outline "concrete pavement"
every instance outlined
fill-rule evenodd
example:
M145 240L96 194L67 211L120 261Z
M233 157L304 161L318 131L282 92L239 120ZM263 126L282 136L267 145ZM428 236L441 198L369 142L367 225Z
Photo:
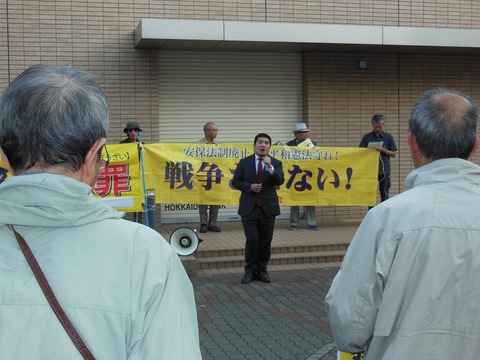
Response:
M224 274L196 277L192 278L196 296L202 356L204 360L238 360L242 359L255 360L336 360L336 353L325 312L324 299L338 268L318 268L314 269L283 271L270 271L272 282L267 284L256 281L246 285L239 283L243 274Z

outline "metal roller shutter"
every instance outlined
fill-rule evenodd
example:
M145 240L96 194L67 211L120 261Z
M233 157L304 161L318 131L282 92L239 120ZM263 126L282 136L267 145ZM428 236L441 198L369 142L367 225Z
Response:
M159 52L159 97L160 111L159 118L159 142L197 142L203 135L203 124L208 121L215 121L219 127L218 142L225 142L251 143L258 132L266 132L271 136L273 142L284 142L293 138L291 130L296 122L302 121L302 55L298 53L290 54L270 54L227 52ZM197 205L186 206L162 204L159 206L163 223L199 222ZM220 210L219 221L239 219L236 207L229 206ZM288 215L288 208L282 210L282 217Z

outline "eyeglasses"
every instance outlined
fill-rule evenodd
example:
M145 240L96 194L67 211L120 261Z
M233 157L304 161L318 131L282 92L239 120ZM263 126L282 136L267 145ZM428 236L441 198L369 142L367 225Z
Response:
M130 132L139 132L139 128L128 128L127 131Z
M208 129L208 131L216 132L217 134L218 130L219 129Z
M102 152L103 154L103 149L105 149L106 157L107 158L106 160L102 158L99 159L100 165L100 173L102 173L109 164L109 157L108 150L105 144L102 148Z

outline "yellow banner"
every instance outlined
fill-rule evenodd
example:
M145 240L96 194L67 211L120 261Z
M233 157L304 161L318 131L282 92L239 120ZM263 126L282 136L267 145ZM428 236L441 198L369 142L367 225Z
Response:
M132 142L127 144L107 145L107 149L109 156L109 164L99 176L96 185L95 192L97 196L103 199L113 207L123 211L143 211L144 195L141 173L140 169L139 154L137 145ZM5 167L0 157L0 184L9 177L13 176ZM102 155L106 161L105 151Z
M281 206L304 205L369 206L375 204L377 188L378 150L363 148L303 147L272 146L270 155L282 161L285 178L285 183L277 190ZM208 145L203 144L156 143L144 145L142 151L146 188L154 190L156 203L177 204L237 205L240 194L231 184L235 169L240 159L253 153L253 145L235 144ZM109 164L99 177L95 189L96 195L107 200L112 206L124 211L142 211L145 200L142 171L138 149L135 143L107 145ZM0 162L0 183L10 175Z
M106 200L111 206L123 211L143 211L144 194L139 157L138 147L136 143L107 145L107 149L109 157L109 163L104 170L99 176L95 188L95 192L97 196ZM102 152L102 156L106 160L106 152Z
M378 151L374 149L317 147L313 148L301 147L273 146L269 154L282 161L286 181L278 190L281 205L320 205L359 206L374 205L376 200L378 159ZM211 145L195 144L159 143L143 146L147 189L155 189L156 203L183 204L200 204L237 205L241 193L230 185L235 169L240 159L253 153L253 145L233 144Z
M3 163L3 162L0 156L0 184L8 178L12 176L12 174L8 171Z

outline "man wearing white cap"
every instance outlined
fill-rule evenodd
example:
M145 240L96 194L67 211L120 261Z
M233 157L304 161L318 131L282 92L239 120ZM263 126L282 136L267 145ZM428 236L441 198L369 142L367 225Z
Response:
M310 130L305 123L297 123L294 127L293 131L295 138L285 144L288 146L297 146L302 143L309 139L309 134ZM305 217L307 221L307 224L310 230L316 231L320 230L319 229L316 224L316 213L315 206L304 206ZM293 231L297 230L299 222L299 206L292 206L290 210L290 225L289 230ZM314 141L309 140L314 147L318 144Z

